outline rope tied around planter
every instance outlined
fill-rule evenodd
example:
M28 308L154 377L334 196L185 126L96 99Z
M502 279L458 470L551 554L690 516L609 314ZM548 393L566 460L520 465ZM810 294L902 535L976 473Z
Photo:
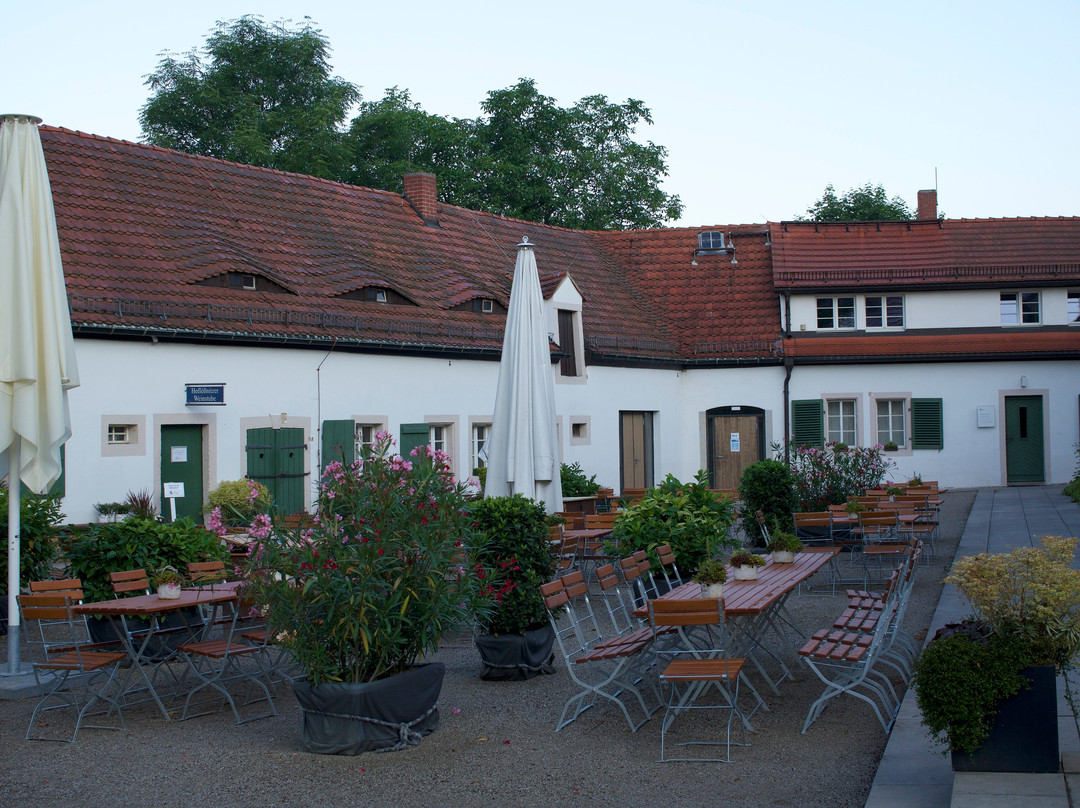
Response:
M380 752L390 752L403 750L410 745L418 745L421 741L423 736L419 733L412 730L413 726L423 721L437 710L437 703L417 718L409 722L389 722L367 716L309 709L304 707L300 708L306 713L321 716L355 720L391 729L397 730L399 739L397 744L391 747L386 747L374 750Z
M486 661L483 662L484 667L499 670L518 670L524 674L535 674L539 673L548 674L555 672L551 664L552 660L537 666L532 666L522 662L511 664L498 664Z

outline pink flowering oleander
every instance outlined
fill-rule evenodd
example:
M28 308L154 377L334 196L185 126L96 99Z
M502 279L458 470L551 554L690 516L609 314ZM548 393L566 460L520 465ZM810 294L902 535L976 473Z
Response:
M254 482L249 481L249 490L247 498L249 504L253 504L258 497L260 493L258 488Z
M225 525L222 519L220 507L215 507L208 516L205 521L205 528L210 532L215 534L220 537L224 537L227 533Z
M266 538L271 534L273 527L272 522L269 516L265 514L257 514L249 527L249 533L252 538L261 539Z

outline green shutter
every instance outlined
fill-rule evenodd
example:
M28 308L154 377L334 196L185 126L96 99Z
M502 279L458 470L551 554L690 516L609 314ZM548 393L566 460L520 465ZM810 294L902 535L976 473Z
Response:
M943 450L943 400L939 398L931 399L913 398L911 402L912 424L912 449L916 449Z
M354 462L356 456L355 449L355 426L353 420L325 420L322 424L321 448L322 446L321 461L322 470L328 464L335 461L341 462L348 465Z
M430 429L428 424L424 423L417 424L402 424L400 428L399 449L399 453L403 458L408 458L412 450L418 447L427 445L430 441Z
M804 446L823 447L824 417L823 401L819 399L797 400L791 402L792 412L792 435L796 446Z

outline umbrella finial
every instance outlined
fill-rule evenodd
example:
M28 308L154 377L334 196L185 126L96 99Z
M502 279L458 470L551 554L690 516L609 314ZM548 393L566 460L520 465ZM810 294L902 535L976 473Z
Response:
M530 243L527 236L523 236L522 240L517 246L520 248L532 248L535 244Z

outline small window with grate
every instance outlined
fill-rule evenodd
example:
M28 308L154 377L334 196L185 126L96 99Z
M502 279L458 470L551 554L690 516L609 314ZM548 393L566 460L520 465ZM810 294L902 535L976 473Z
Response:
M135 426L130 424L108 424L107 443L110 445L126 445L135 442Z
M698 249L701 251L722 251L726 249L724 233L719 231L709 231L698 234Z
M235 288L240 288L248 290L256 290L256 276L251 274L235 273L229 273L229 285Z

